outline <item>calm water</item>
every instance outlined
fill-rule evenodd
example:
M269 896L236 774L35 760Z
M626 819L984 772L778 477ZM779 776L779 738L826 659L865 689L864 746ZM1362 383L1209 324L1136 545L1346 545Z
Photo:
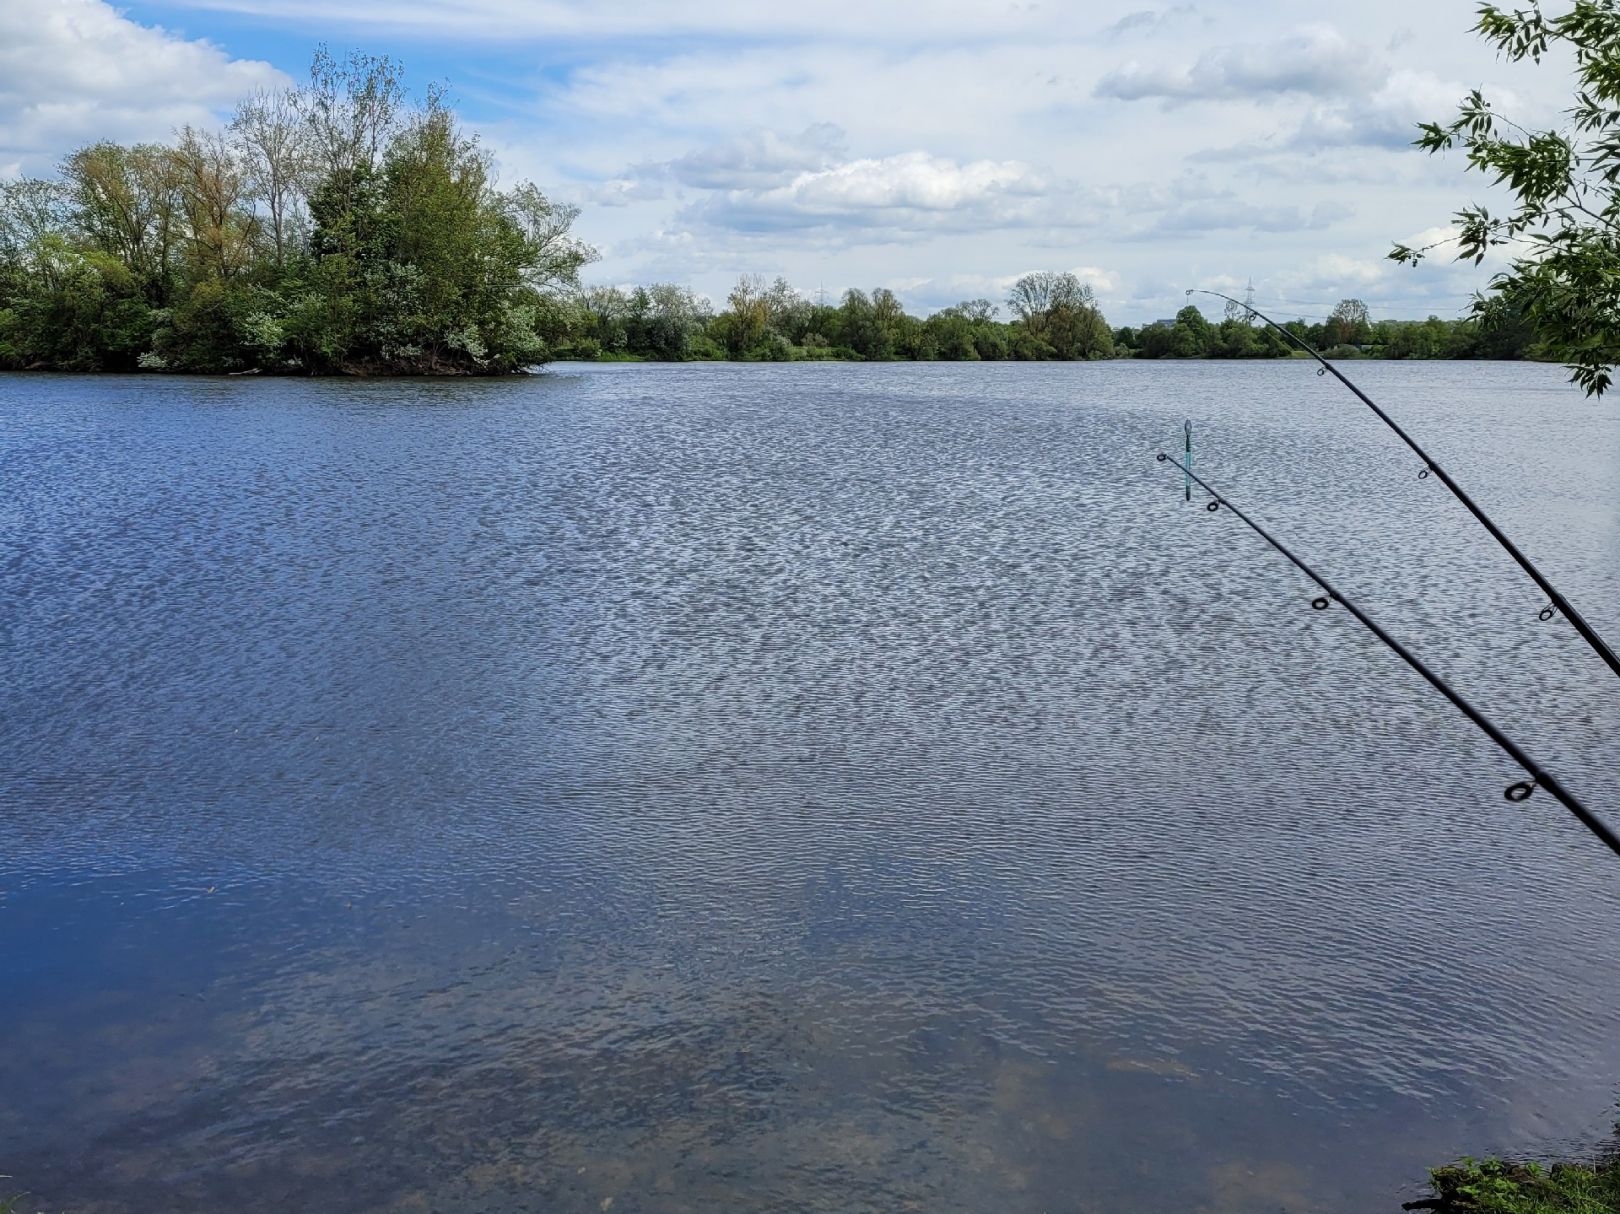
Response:
M1536 591L1360 405L1300 365L563 367L531 380L455 383L0 377L0 1168L51 1211L593 1211L1381 1211L1416 1192L1426 1166L1463 1152L1580 1150L1603 1135L1620 1085L1620 866L1543 795L1515 808L1500 793L1519 773L1435 695L1227 516L1183 504L1180 477L1151 458L1195 419L1202 467L1466 690L1598 808L1620 818L1620 688L1564 624L1538 624ZM1544 366L1375 364L1355 369L1612 636L1620 632L1620 399L1590 403Z

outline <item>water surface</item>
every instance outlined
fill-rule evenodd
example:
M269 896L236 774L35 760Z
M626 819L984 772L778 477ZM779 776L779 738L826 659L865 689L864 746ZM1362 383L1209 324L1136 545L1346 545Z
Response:
M1361 406L1299 363L1219 364L561 367L535 378L476 384L0 376L0 1165L47 1210L1047 1211L1355 1212L1395 1208L1432 1164L1463 1152L1583 1150L1606 1130L1620 1074L1620 866L1545 797L1508 805L1513 765L1340 611L1310 611L1313 589L1228 516L1183 503L1180 476L1151 458L1195 420L1200 466L1488 710L1598 809L1620 818L1620 688L1564 624L1538 624L1535 589ZM1620 401L1587 401L1548 366L1375 363L1354 368L1608 634L1620 634Z

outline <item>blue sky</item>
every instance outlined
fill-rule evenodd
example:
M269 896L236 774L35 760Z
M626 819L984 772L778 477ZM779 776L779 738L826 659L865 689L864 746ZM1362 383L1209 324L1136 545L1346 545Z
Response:
M528 179L583 208L578 231L603 253L587 276L597 283L680 281L720 300L739 273L782 274L808 294L888 285L919 313L968 297L1004 298L1010 280L1031 269L1071 270L1094 284L1115 324L1173 314L1187 285L1239 289L1252 277L1258 302L1290 315L1322 315L1342 296L1366 298L1375 316L1459 315L1490 270L1434 262L1412 271L1382 259L1392 240L1435 239L1458 204L1490 197L1456 157L1433 160L1407 147L1415 121L1443 117L1469 87L1484 87L1524 121L1549 122L1564 102L1565 69L1504 65L1471 34L1474 0L1351 0L1332 6L1217 0L1153 5L947 0L826 0L814 5L561 0L142 0L5 0L0 6L0 174L46 173L64 151L91 138L163 138L180 123L216 123L246 91L301 81L316 43L395 55L416 85L446 80L459 112L495 154L504 180Z

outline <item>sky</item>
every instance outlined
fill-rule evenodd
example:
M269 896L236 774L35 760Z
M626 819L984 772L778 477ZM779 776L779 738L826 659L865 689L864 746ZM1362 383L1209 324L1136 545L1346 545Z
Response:
M808 296L888 286L917 314L972 297L1003 301L1013 279L1032 270L1071 271L1093 285L1111 323L1134 324L1175 314L1190 286L1253 293L1257 306L1289 316L1323 317L1341 297L1365 299L1374 317L1459 316L1492 269L1438 259L1407 269L1385 259L1391 243L1440 240L1459 205L1493 197L1457 154L1433 158L1409 146L1418 121L1446 118L1469 88L1483 88L1501 110L1526 123L1552 123L1569 98L1566 65L1507 65L1471 32L1476 0L1343 0L1335 5L1216 0L1148 6L1031 0L823 0L809 5L739 0L192 0L0 0L0 177L48 173L65 152L90 139L165 139L179 124L218 124L245 93L302 82L316 44L397 57L416 87L445 81L458 114L493 153L504 183L527 179L582 210L575 230L602 254L585 273L591 283L679 282L721 301L740 273L784 276Z

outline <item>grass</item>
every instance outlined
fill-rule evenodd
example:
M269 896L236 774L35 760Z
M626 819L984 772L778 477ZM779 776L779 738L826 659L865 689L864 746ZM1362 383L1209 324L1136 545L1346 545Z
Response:
M1457 1164L1433 1170L1430 1176L1435 1198L1408 1204L1407 1209L1435 1209L1447 1214L1620 1214L1620 1158L1611 1158L1591 1165L1561 1163L1546 1167L1533 1163L1466 1159Z

